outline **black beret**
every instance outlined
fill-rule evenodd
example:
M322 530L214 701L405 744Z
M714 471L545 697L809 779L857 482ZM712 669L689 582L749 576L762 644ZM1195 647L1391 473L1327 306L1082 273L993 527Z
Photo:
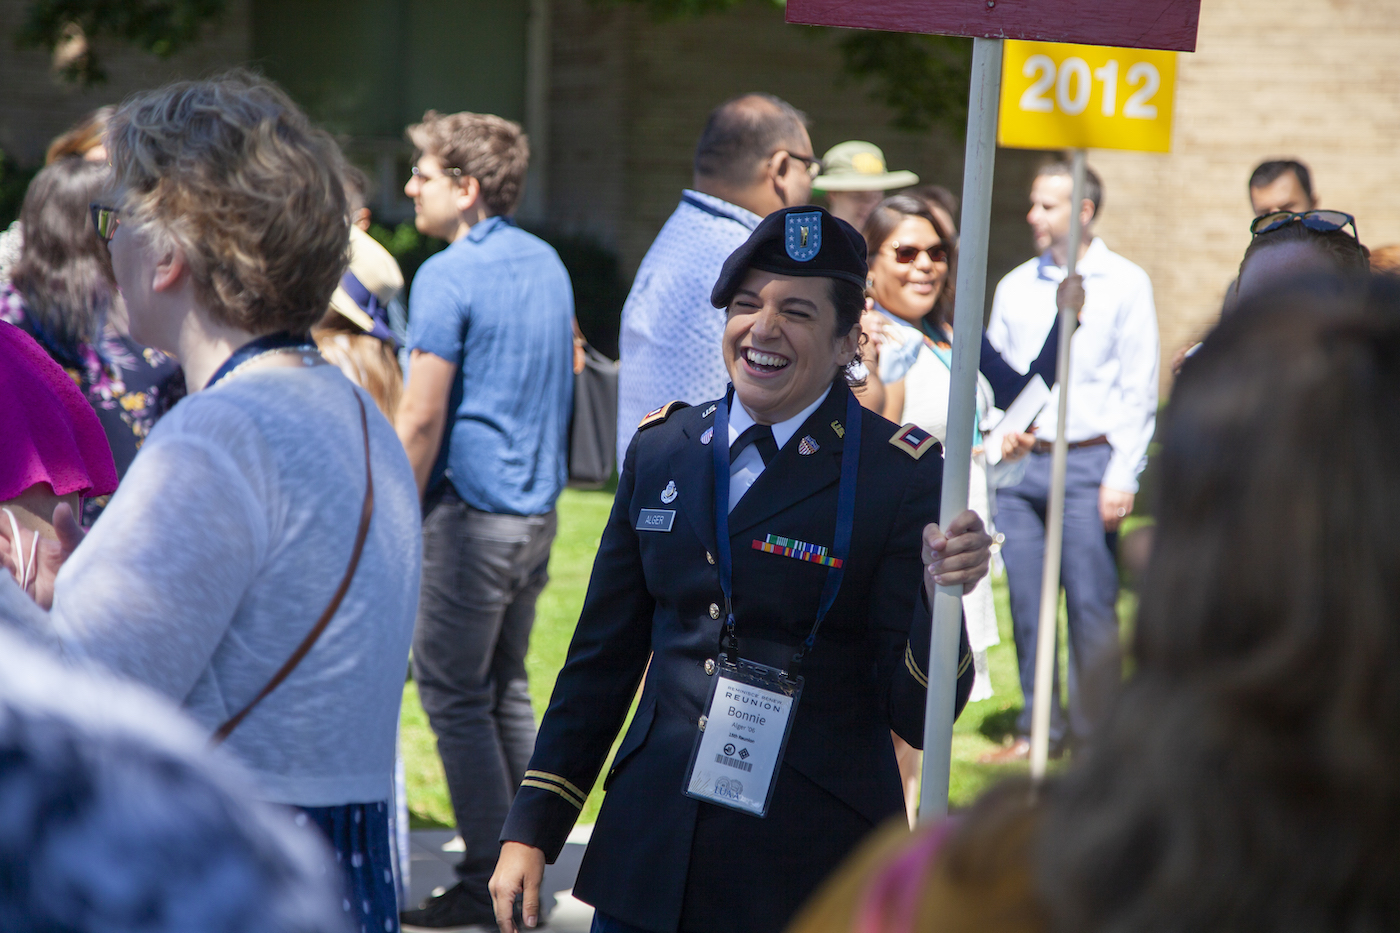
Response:
M726 259L711 295L712 304L718 308L726 308L751 268L781 275L824 277L845 280L864 288L868 271L865 240L854 227L818 206L806 205L783 209L767 215L744 243Z

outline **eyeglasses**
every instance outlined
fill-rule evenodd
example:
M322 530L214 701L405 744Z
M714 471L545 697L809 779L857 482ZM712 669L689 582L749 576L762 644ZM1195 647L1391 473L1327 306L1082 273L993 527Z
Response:
M1351 226L1350 236L1359 243L1359 236L1356 229L1354 217L1346 212L1327 210L1311 210L1304 212L1276 211L1256 217L1250 227L1252 235L1256 236L1276 230L1295 222L1300 223L1307 228L1319 232L1345 231L1344 227Z
M896 262L903 264L913 263L921 252L926 254L931 262L947 264L948 260L948 252L942 245L938 245L922 248L911 245L900 245L897 241L890 245Z
M823 173L823 166L821 160L811 156L805 156L786 150L778 150L784 152L792 158L797 160L803 162L807 171L809 178L814 179Z
M465 173L459 168L447 168L443 169L441 174L435 175L430 175L415 165L411 169L411 174L424 183L444 177L460 178Z
M91 216L95 230L105 244L109 244L120 222L116 208L94 202L89 205Z

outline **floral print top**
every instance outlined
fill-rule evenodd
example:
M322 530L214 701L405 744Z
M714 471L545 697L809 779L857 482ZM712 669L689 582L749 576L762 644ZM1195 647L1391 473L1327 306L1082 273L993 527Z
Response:
M94 343L74 347L59 345L31 316L22 295L7 282L0 286L0 319L17 325L33 337L66 372L83 391L102 424L111 447L119 480L123 476L157 419L184 395L183 374L177 362L159 350L143 347L105 323ZM84 500L82 520L86 526L94 522L111 497L103 496Z

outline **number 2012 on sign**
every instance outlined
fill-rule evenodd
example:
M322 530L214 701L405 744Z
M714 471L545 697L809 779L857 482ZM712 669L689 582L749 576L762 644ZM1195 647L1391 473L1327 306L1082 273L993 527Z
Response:
M1165 152L1170 148L1176 53L1066 44L1007 41L1004 54L998 140L1001 145L1019 148L1107 148Z

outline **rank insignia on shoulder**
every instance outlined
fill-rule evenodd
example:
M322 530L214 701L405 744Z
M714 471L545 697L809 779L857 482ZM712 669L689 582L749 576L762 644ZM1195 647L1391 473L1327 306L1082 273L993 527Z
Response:
M638 430L644 429L662 423L673 413L685 408L690 407L688 403L676 400L646 414L641 420L638 426Z
M890 438L890 444L904 451L917 461L929 450L939 445L930 433L911 423L903 426Z

